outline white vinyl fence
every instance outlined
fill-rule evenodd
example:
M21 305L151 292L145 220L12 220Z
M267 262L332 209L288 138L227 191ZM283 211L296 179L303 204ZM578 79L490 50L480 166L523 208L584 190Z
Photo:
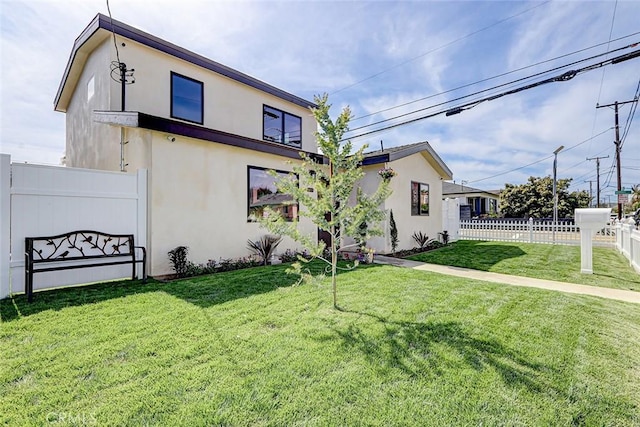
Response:
M465 240L503 241L512 242L537 243L567 245L580 245L580 238L579 227L572 222L559 222L555 224L551 221L546 220L502 219L486 219L482 220L466 220L460 221L459 239ZM603 246L615 246L615 232L613 227L608 224L594 236L594 245Z
M460 222L460 199L458 198L452 199L447 197L442 203L442 222L443 220L442 230L448 232L449 236L449 241L452 242L459 240Z
M622 253L630 262L631 266L635 269L636 272L640 273L640 231L636 227L635 221L631 218L629 218L621 222L620 222L615 225L616 239L615 245L618 251Z
M24 249L25 237L51 236L77 230L92 230L115 234L134 234L138 246L147 246L147 173L145 169L132 174L60 167L10 163L10 155L0 154L0 299L14 293L24 293ZM130 266L124 265L39 273L34 277L34 290L115 279L130 276Z

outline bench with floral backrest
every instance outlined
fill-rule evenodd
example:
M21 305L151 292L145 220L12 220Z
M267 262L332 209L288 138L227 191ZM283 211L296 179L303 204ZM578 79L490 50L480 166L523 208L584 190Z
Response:
M33 298L33 275L36 273L105 266L132 264L132 280L136 280L136 263L142 263L142 279L146 283L146 249L141 246L135 246L133 234L110 234L102 232L87 230L80 230L54 236L38 237L25 237L25 290L29 303ZM136 257L136 248L142 255L142 259Z

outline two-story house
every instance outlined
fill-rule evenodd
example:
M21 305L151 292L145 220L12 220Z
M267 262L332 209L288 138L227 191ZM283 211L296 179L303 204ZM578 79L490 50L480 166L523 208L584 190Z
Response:
M171 273L167 252L180 244L190 247L190 259L195 262L248 255L247 239L254 240L267 233L255 220L267 206L280 211L288 218L296 218L299 207L288 204L286 195L278 193L268 169L284 174L291 170L289 161L299 161L302 151L323 161L315 141L316 122L310 111L314 104L259 80L99 13L76 40L55 99L55 110L66 113L66 165L72 167L118 171L148 170L147 241L150 275L157 276ZM360 187L373 191L379 182L378 169L385 166L396 169L398 176L392 180L393 194L381 208L394 213L400 236L400 248L412 248L411 234L416 231L427 232L435 238L442 229L441 194L440 180L451 179L451 172L426 141L367 154L363 163L366 174ZM370 245L380 252L390 252L388 221L386 237L373 239ZM309 219L301 218L299 225L303 233L324 237ZM278 249L298 248L295 242L285 239Z
M190 259L196 262L247 255L247 239L254 240L266 233L253 219L267 204L294 216L296 207L284 205L286 197L275 192L274 179L265 172L270 168L285 173L290 169L286 161L300 159L299 152L317 153L315 139L316 123L310 111L314 104L268 84L99 13L76 39L55 99L55 110L66 113L66 165L73 167L118 171L148 169L148 243L151 276L171 273L166 253L178 245L190 246ZM312 223L302 218L300 225L305 233L318 233ZM294 248L295 242L285 240L279 249Z

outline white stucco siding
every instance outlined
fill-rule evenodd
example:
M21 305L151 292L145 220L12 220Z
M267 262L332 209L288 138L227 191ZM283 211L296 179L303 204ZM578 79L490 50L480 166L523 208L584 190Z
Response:
M204 83L204 127L215 129L259 140L263 138L263 108L265 104L302 118L302 150L317 152L314 135L316 124L309 109L294 104L183 60L177 58L132 41L125 41L126 46L119 49L121 61L125 62L129 69L134 68L135 84L127 86L126 111L138 111L161 117L171 118L171 71ZM111 90L112 95L111 110L120 110L119 86L114 84Z
M422 231L432 238L437 238L442 229L442 191L441 176L430 166L421 153L412 155L392 162L389 164L398 174L392 181L393 194L386 202L387 209L393 209L395 219L398 230L398 236L399 240L398 249L410 249L417 245L411 237L414 232ZM417 182L429 185L429 215L411 215L411 181Z
M246 247L248 238L254 240L267 233L259 224L247 222L248 202L248 178L247 165L288 171L292 168L281 157L230 146L181 137L170 143L163 134L154 132L152 137L150 179L150 234L151 250L150 259L152 275L162 275L171 273L167 252L179 245L189 246L189 259L199 264L211 259L240 257L250 255ZM317 231L311 222L303 218L300 225L303 231L317 236ZM278 252L299 247L296 243L286 239L278 248Z
M388 217L392 208L398 232L398 249L410 249L416 245L411 236L414 232L421 231L431 238L437 238L442 229L442 190L441 177L429 164L420 152L410 156L390 162L387 166L393 168L398 174L391 180L392 195L385 201L385 209L387 213L387 222L385 226L385 237L372 238L367 244L379 253L386 253L391 252ZM411 215L411 181L429 184L429 215ZM379 180L378 171L384 165L372 165L364 168L367 174L363 181L363 187L370 188L376 186Z
M95 49L85 64L66 112L66 152L67 166L74 167L118 171L120 163L120 135L119 128L97 124L93 122L92 114L94 110L105 110L110 108L110 87L113 83L110 77L109 65L110 61L110 50L109 43L105 41ZM93 95L89 97L89 85L93 90Z

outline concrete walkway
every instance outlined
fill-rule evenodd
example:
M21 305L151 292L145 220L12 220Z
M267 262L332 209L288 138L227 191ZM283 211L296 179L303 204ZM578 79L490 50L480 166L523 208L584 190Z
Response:
M633 291L591 286L516 276L442 265L424 263L416 261L376 255L374 261L375 263L384 264L413 269L438 273L471 279L516 286L531 287L558 291L563 292L595 296L605 298L640 304L640 292Z

